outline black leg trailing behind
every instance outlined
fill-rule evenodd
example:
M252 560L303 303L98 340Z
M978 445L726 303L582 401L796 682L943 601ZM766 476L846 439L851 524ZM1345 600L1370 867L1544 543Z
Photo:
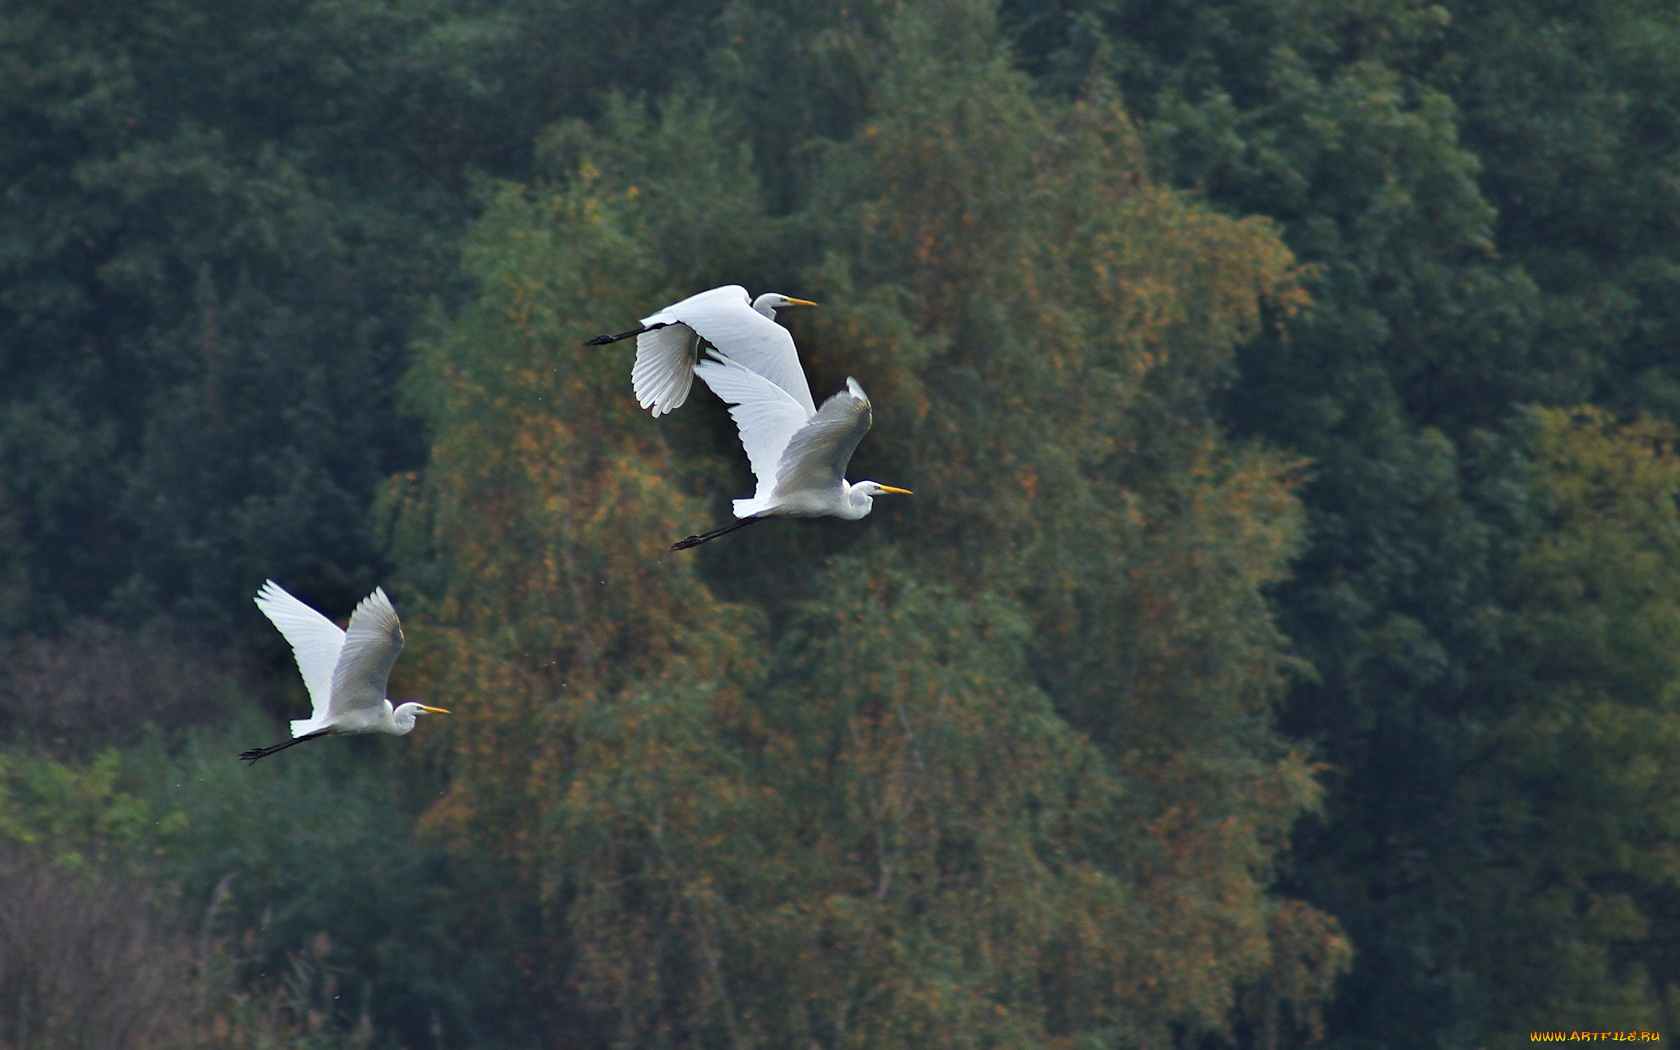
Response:
M764 520L768 515L760 515L744 518L722 527L704 534L696 535L691 535L673 544L670 549L675 550L685 550L706 542L753 523Z
M253 748L241 753L239 757L249 763L305 741L316 739L331 734L332 730L327 728L296 737L279 744L264 748Z
M594 337L585 341L584 345L604 345L623 340L639 334L668 326L669 323L657 323L652 325L643 326L624 332L612 335L602 335Z

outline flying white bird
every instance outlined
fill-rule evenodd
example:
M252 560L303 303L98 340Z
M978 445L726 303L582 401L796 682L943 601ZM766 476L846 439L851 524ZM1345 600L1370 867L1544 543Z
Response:
M870 481L848 482L843 477L852 455L873 421L870 401L855 379L847 378L847 389L828 398L818 411L777 383L736 360L713 353L695 367L696 374L728 404L758 485L753 498L733 500L733 512L739 520L714 531L685 538L673 545L672 550L687 549L757 521L776 516L833 516L855 521L871 513L874 495L911 493L907 490Z
M291 721L292 739L270 747L249 749L238 757L251 762L302 742L334 734L384 733L398 736L410 733L420 712L449 714L448 710L409 701L395 708L385 696L388 676L405 641L397 615L387 596L378 587L354 609L347 632L268 579L253 599L289 643L313 703L312 717Z
M614 335L601 335L587 341L585 345L602 345L637 336L637 352L632 371L633 390L641 407L650 409L655 417L681 407L690 391L702 338L720 353L774 382L813 412L812 397L790 333L774 320L777 309L817 304L771 291L749 301L746 289L736 284L704 291L643 318L640 327Z

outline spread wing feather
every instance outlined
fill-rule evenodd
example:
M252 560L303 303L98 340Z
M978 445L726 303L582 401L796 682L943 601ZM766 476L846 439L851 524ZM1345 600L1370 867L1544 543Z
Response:
M766 379L787 393L809 415L815 412L815 405L792 335L783 326L753 309L745 289L738 285L730 285L700 293L655 315L659 319L669 317L689 326L720 353Z
M320 613L291 595L272 580L266 580L253 600L289 643L312 702L313 711L310 723L327 717L333 689L334 671L345 643L345 632Z
M790 440L813 417L785 389L732 358L712 354L696 367L696 373L727 404L757 482L758 496L767 497L775 484L781 460Z
M828 398L814 417L792 435L781 455L774 491L777 496L784 496L803 489L835 487L842 481L851 458L872 423L872 405L855 379L848 378L847 389Z
M382 588L377 589L360 603L352 614L341 654L332 678L332 706L328 716L336 718L348 712L379 707L385 700L389 674L404 644L404 639L396 612Z
M693 329L681 323L670 323L663 327L643 332L637 337L637 351L632 371L632 386L639 405L650 410L655 417L674 410L684 403L691 389L699 339Z

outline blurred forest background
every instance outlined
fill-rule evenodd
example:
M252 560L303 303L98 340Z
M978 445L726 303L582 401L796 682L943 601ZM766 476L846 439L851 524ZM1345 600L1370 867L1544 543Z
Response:
M1529 1029L1680 1030L1680 12L1666 0L1001 0L620 0L6 0L0 28L0 1047L1482 1047L1526 1043ZM862 523L785 522L678 555L670 541L721 521L751 483L728 417L709 393L655 422L630 397L630 348L579 345L695 290L731 282L820 301L788 316L820 398L859 376L877 411L851 472L915 489ZM391 692L454 709L404 740L338 740L241 766L308 705L283 641L250 601L269 575L336 619L383 583L408 628Z

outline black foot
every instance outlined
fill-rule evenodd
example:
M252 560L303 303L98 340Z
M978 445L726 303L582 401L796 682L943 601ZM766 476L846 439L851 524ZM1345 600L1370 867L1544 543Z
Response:
M306 741L317 739L329 735L334 731L330 728L324 728L308 734L290 739L279 744L264 748L253 748L241 753L238 757L249 763L254 762L259 759Z
M672 545L671 550L685 550L717 538L753 523L764 520L771 515L761 514L754 516L740 519L720 528L704 534L688 536Z
M594 346L605 345L619 341L650 331L669 326L669 321L640 327L628 331L610 335L600 335L585 341L584 345Z

